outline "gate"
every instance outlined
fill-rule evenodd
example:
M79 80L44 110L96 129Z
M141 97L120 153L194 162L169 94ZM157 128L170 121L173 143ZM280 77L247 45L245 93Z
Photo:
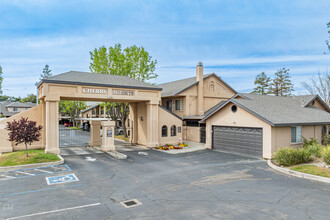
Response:
M202 143L206 143L206 127L202 126L204 127L200 127L200 142Z
M60 124L59 127L59 146L62 147L84 146L89 146L90 140L90 133L89 131L85 131L82 129L78 129L78 130L66 127L65 126Z

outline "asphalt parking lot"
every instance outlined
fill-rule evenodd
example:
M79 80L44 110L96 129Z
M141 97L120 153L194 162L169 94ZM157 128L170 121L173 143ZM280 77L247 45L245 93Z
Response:
M329 204L330 188L328 184L301 179L284 175L271 170L264 161L252 158L205 150L186 154L172 155L150 149L145 156L137 151L125 152L128 156L127 160L119 161L103 153L89 151L85 154L63 156L69 169L65 172L31 176L0 181L0 219L169 219L328 219L330 215ZM131 199L137 199L142 205L126 208L119 203ZM55 184L48 185L47 177L55 177ZM71 177L62 177L72 174L77 178L74 182L68 181ZM81 147L80 151L86 150Z

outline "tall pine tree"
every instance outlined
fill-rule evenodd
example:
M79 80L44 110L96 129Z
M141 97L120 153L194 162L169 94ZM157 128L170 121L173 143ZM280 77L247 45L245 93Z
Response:
M291 78L290 74L289 69L282 68L275 73L275 77L272 81L270 85L270 90L272 95L273 94L276 96L286 96L291 95L291 93L293 90L293 83L291 82Z
M263 71L262 73L258 74L255 79L254 83L256 87L252 89L254 90L251 92L255 94L266 95L270 93L270 92L269 88L271 80L270 79Z

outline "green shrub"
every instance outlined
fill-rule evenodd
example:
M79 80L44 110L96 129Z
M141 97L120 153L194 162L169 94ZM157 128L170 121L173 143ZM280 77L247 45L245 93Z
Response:
M285 166L290 166L302 163L307 163L312 161L312 155L308 148L303 148L295 149L291 148L281 148L275 153L275 157L274 158L277 164Z
M303 138L303 147L306 148L304 147L309 147L311 145L319 144L317 139L312 137L309 141L304 137Z
M328 133L326 136L325 134L322 138L322 144L327 145L325 146L330 145L330 136Z
M318 158L321 158L322 156L321 151L322 153L323 146L317 143L318 144L315 144L311 145L306 148L310 153Z
M330 146L326 146L328 147L323 147L321 154L322 154L323 160L325 163L330 164Z

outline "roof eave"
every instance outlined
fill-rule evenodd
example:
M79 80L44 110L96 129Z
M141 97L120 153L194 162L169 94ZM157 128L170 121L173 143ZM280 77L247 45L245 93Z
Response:
M319 95L314 95L316 96L305 105L303 106L306 107L310 104L312 103L310 102L312 102L316 99L318 98L321 103L328 111L329 112L330 112L330 108L323 100Z
M42 83L47 83L64 84L80 85L93 86L111 87L120 88L124 88L137 89L152 90L156 90L160 91L163 89L161 88L150 87L134 86L129 86L117 85L107 84L89 83L85 83L69 81L54 80L50 80L44 79L43 78ZM40 83L39 86L41 85Z
M268 124L272 126L274 126L274 123L259 115L253 111L240 104L235 101L234 100L235 96L236 97L236 95L230 99L225 103L215 110L208 115L199 122L202 123L204 122L210 117L224 107L230 102L238 106L251 114L267 123Z

